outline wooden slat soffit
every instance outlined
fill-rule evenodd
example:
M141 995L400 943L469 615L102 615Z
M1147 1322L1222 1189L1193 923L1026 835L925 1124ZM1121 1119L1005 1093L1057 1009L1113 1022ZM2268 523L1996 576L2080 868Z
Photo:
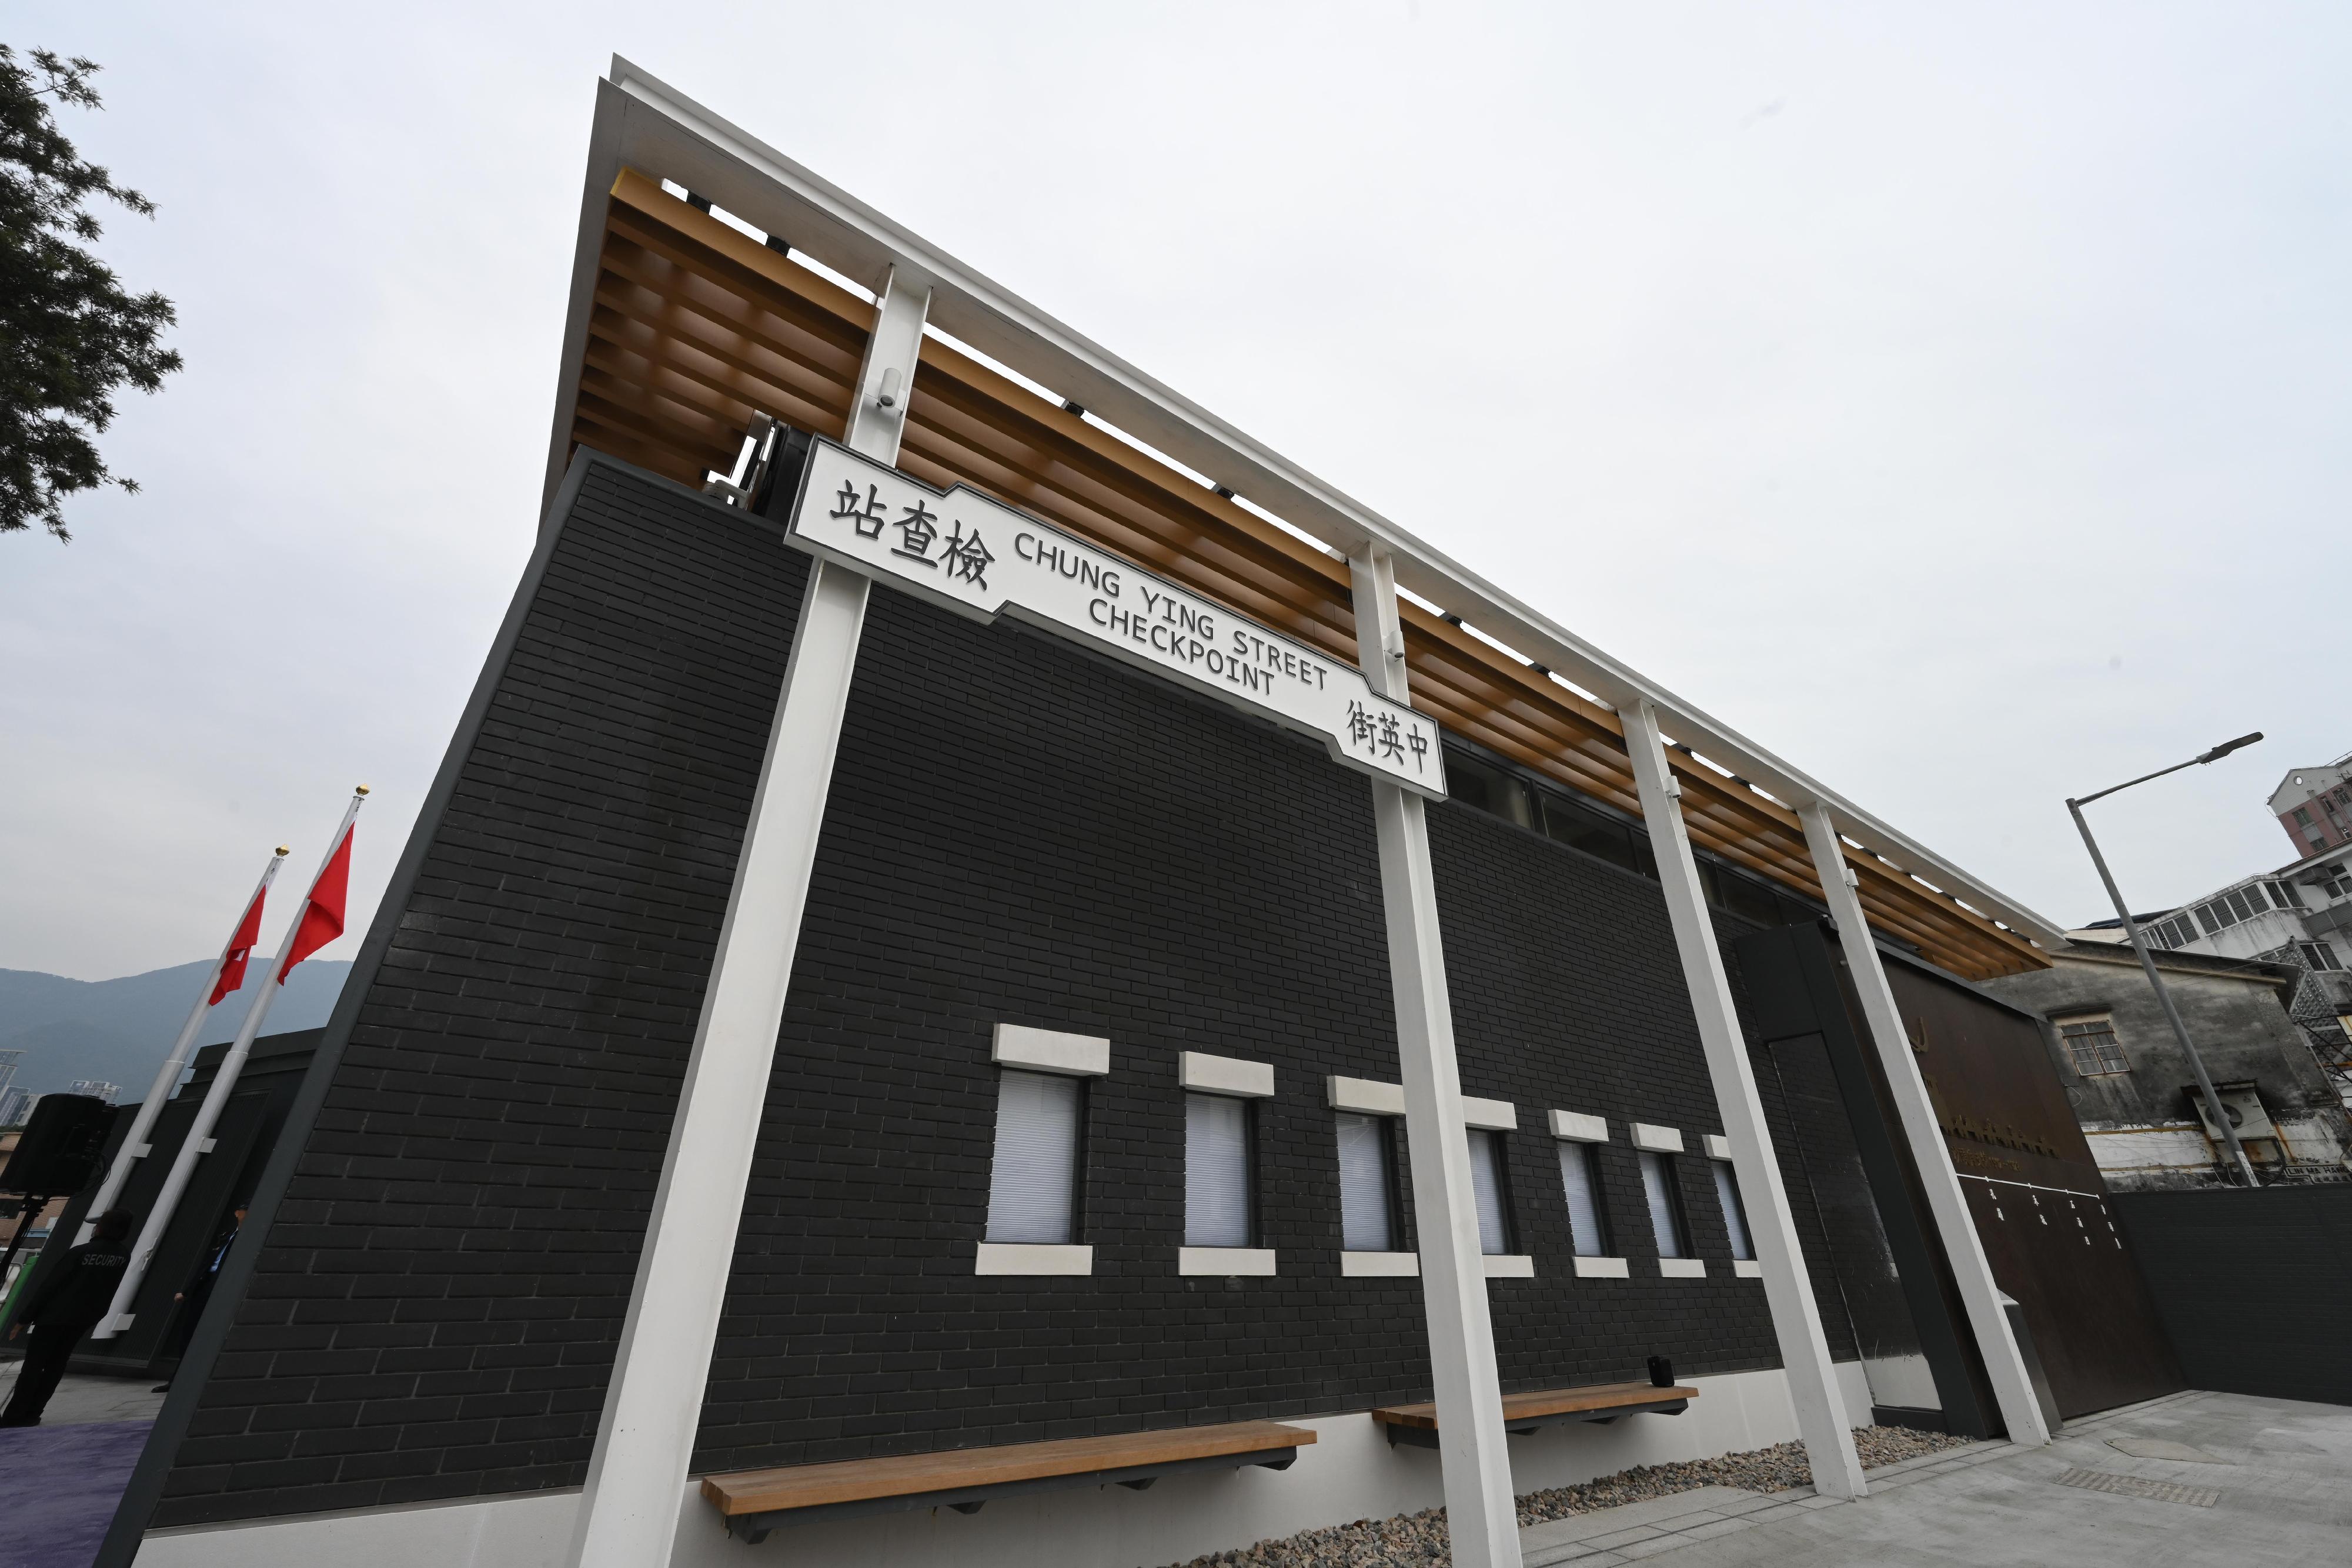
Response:
M670 193L646 174L625 169L612 190L571 438L688 485L733 465L749 416L757 410L824 434L841 434L874 310L870 303ZM911 393L899 466L940 488L961 482L1050 521L1352 664L1355 659L1349 577L1346 562L935 338L926 338ZM1450 729L1582 794L1639 817L1638 798L1615 713L1410 599L1401 605L1413 702ZM1976 980L2048 966L2026 938L1874 855L1848 848L1873 924L1953 973ZM1695 843L1811 899L1821 895L1801 823L1789 807L1685 754L1669 754L1685 788L1684 810Z

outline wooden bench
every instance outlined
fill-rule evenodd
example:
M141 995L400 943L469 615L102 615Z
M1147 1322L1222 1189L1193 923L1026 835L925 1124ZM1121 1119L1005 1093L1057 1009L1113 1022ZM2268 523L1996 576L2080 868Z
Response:
M1579 1421L1605 1424L1628 1415L1649 1413L1671 1415L1682 1413L1700 1392L1685 1385L1663 1386L1649 1383L1625 1383L1505 1395L1502 1401L1505 1428L1514 1436L1530 1433L1547 1426ZM1435 1405L1424 1403L1373 1409L1372 1418L1385 1427L1389 1441L1434 1448L1439 1446Z
M1298 1448L1316 1442L1316 1432L1267 1420L778 1468L706 1476L701 1493L719 1509L730 1533L757 1544L779 1523L943 1506L970 1514L995 1498L1041 1490L1114 1484L1142 1491L1163 1475L1190 1470L1257 1466L1281 1470L1293 1464Z

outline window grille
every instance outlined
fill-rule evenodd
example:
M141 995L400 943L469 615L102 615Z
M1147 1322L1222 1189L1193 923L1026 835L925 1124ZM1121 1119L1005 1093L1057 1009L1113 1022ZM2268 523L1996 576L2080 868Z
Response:
M1733 1259L1740 1260L1752 1260L1754 1257L1752 1242L1735 1172L1730 1162L1717 1159L1711 1162L1716 1188L1728 1234Z
M1340 1112L1337 1116L1341 1185L1343 1248L1350 1251L1398 1251L1394 1167L1391 1133L1385 1118Z
M991 1242L1065 1245L1075 1239L1084 1081L1061 1075L1005 1070L1002 1072L986 1238Z
M2315 970L2334 971L2342 967L2331 945L2325 941L2312 941L2298 944L2307 967Z
M1691 1255L1672 1157L1644 1149L1638 1152L1645 1195L1659 1257L1678 1260Z
M2108 1017L2100 1017L2061 1021L2057 1027L2078 1073L2086 1076L2118 1073L2130 1071Z
M1186 1094L1185 1246L1207 1248L1246 1248L1253 1244L1254 1215L1249 1103L1218 1094Z
M1609 1255L1610 1244L1596 1149L1590 1144L1562 1141L1558 1146L1563 1188L1570 1213L1572 1248L1576 1256L1596 1257Z
M1472 1181L1479 1228L1482 1254L1504 1255L1511 1251L1507 1186L1501 1134L1490 1129L1469 1129L1468 1135Z

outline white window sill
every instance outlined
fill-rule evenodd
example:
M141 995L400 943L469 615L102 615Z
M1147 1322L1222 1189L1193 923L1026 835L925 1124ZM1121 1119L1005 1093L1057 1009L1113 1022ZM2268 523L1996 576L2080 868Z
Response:
M1737 1278L1759 1279L1763 1276L1760 1261L1752 1260L1740 1260L1734 1262L1734 1273Z
M975 1272L979 1275L1013 1276L1087 1276L1092 1273L1092 1247L1086 1245L988 1243L979 1243Z
M1342 1256L1342 1275L1350 1278L1378 1278L1417 1277L1419 1273L1417 1254L1410 1252L1343 1251Z
M1661 1275L1665 1278L1702 1278L1706 1276L1706 1267L1704 1260L1663 1258L1658 1260Z
M1179 1253L1178 1273L1186 1276L1273 1276L1277 1272L1276 1250L1264 1249L1181 1247Z
M1533 1258L1527 1255L1483 1255L1485 1276L1489 1279L1505 1278L1533 1278L1535 1273Z
M1626 1260L1622 1258L1590 1256L1577 1256L1574 1260L1576 1277L1582 1279L1608 1278L1622 1279L1630 1277Z

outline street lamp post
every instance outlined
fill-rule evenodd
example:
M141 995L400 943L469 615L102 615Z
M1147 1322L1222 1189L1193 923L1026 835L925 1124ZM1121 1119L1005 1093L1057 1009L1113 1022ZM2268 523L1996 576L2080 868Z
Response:
M2092 833L2081 808L2105 796L2189 767L2209 764L2234 751L2263 739L2261 731L2226 742L2188 761L2066 802L2130 941L2174 1032L2189 1061L2212 1122L2218 1126L2247 1186L2259 1186L2252 1167L2198 1051L2152 957L2142 935Z

